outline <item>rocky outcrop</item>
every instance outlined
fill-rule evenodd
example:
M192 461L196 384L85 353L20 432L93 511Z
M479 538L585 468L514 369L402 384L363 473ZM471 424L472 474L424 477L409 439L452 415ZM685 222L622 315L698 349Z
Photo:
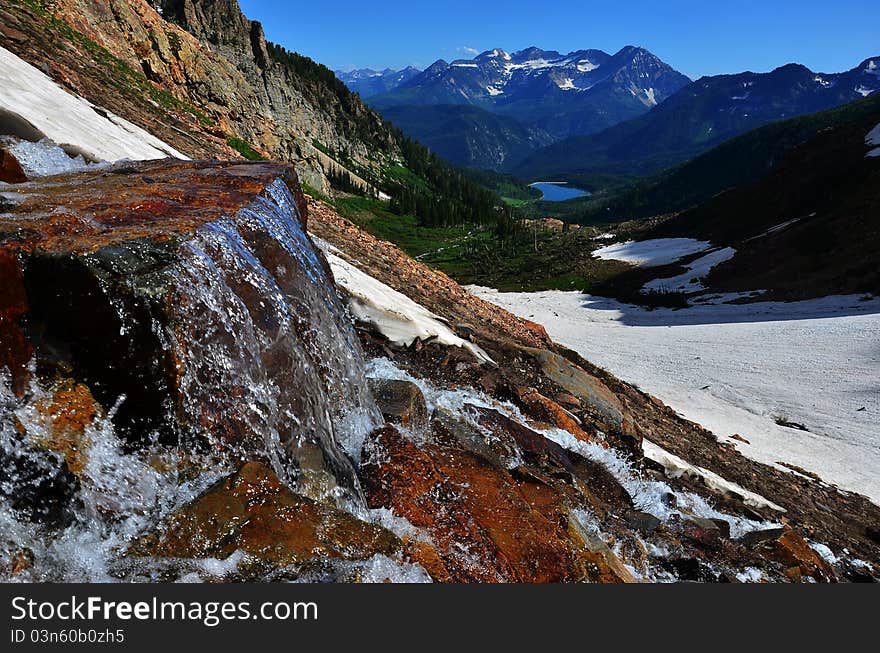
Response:
M453 324L469 324L469 337L497 362L497 368L480 368L454 351L427 347L399 348L365 333L363 338L369 355L390 356L400 365L443 386L476 388L494 397L511 401L536 423L552 424L577 435L579 429L590 437L601 431L613 448L642 463L647 477L665 480L708 498L717 507L762 520L777 520L781 512L756 511L739 497L712 489L702 478L684 476L669 480L665 468L643 457L643 438L684 460L785 508L784 519L812 540L827 543L835 552L845 549L861 560L877 559L877 524L880 519L880 509L863 496L843 492L816 479L792 474L744 458L732 447L719 446L714 434L681 418L670 408L550 340L542 328L472 296L445 275L407 257L397 246L373 238L320 202L310 202L310 230L338 249L346 258ZM488 459L509 461L509 452L497 440L489 442L437 410L432 421L443 421L449 432L447 437L469 445L459 445ZM708 579L692 562L677 562L669 567L676 575L680 569L685 577ZM861 577L858 565L847 572L852 578ZM576 429L563 416L575 418Z
M327 189L328 157L314 146L315 141L331 151L348 152L359 165L369 167L380 149L393 159L397 150L394 138L379 117L348 91L342 101L328 88L271 56L260 25L245 19L236 2L165 1L164 17L146 0L56 0L38 7L18 0L1 9L0 28L7 38L3 45L38 67L67 89L136 123L194 159L209 156L236 158L241 148L236 139L255 148L262 156L292 162L303 180L314 187Z
M113 407L113 425L133 444L152 439L195 447L231 462L258 458L270 462L284 480L301 484L301 492L319 499L338 487L359 501L357 476L340 444L347 440L346 419L353 416L378 423L379 415L366 388L347 382L364 365L353 331L334 290L326 263L305 235L305 205L292 169L278 164L190 163L157 162L51 178L50 182L21 184L0 222L0 253L4 274L2 300L4 360L12 370L15 389L21 394L33 369L27 365L33 352L40 378L62 373L82 380L105 408Z

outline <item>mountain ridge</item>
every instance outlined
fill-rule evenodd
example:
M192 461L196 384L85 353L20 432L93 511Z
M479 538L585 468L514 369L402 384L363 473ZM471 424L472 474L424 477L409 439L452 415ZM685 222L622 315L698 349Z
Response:
M596 134L566 139L538 151L510 172L530 179L552 174L593 171L639 175L650 174L683 162L733 137L772 122L836 107L880 91L879 56L863 60L858 66L847 71L831 74L813 72L801 64L787 64L767 73L742 72L737 74L703 77L683 88L649 112Z
M593 48L564 53L532 47L510 53L498 47L484 52L471 59L460 59L449 62L439 60L389 93L372 96L371 104L380 109L398 105L448 104L468 104L513 117L527 126L541 128L558 139L573 133L591 133L626 117L631 117L645 111L690 81L644 48L627 45L613 55Z

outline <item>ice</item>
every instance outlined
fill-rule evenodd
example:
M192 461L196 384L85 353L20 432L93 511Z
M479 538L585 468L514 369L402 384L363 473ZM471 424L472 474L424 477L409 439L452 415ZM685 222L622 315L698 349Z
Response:
M46 137L59 144L73 146L92 160L116 161L121 159L144 160L166 158L188 159L186 156L141 128L116 115L64 90L43 73L4 48L0 47L0 109L22 117Z
M746 304L703 304L680 310L643 308L576 292L501 293L475 287L472 292L521 316L544 324L552 338L626 381L655 396L687 418L706 427L746 456L775 467L781 461L815 472L826 481L880 501L880 444L877 426L880 422L880 395L877 391L880 367L876 344L880 339L880 299L861 296L835 296L799 302L757 302ZM779 421L803 424L807 431L781 426ZM749 445L731 437L735 433L749 441Z
M672 263L688 255L704 251L712 245L708 242L685 238L669 238L641 241L630 241L614 244L595 250L592 255L597 259L608 260L617 260L647 267L654 267Z
M698 292L705 289L700 280L706 277L714 267L733 258L736 252L733 248L727 247L708 254L686 265L688 271L677 276L652 280L644 285L641 292L672 292L689 293Z
M827 562L832 565L837 564L840 560L831 550L827 545L820 543L808 540L809 546Z

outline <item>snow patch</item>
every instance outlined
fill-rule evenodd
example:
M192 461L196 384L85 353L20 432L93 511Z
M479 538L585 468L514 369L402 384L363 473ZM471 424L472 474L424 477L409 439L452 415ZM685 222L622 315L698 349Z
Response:
M644 90L648 101L652 106L656 106L658 103L656 97L654 88L649 88Z
M876 344L880 339L880 299L860 295L836 296L798 302L719 303L739 296L706 296L703 303L679 310L660 308L652 310L578 292L501 293L488 289L470 288L471 292L518 315L542 323L554 340L576 351L586 359L660 399L688 420L701 424L745 456L790 473L779 461L813 471L825 481L880 502L880 449L877 445L877 425L880 421L880 394L876 391L880 368ZM806 426L806 432L777 424L779 415ZM734 434L746 439L748 443L732 438Z
M61 145L72 145L93 160L117 161L121 159L146 160L170 157L187 160L186 156L141 128L63 89L43 73L4 48L0 47L0 108L25 119L49 139Z
M595 250L592 255L597 259L608 260L616 260L648 267L654 267L673 263L683 257L709 249L712 243L686 238L667 238L642 241L630 241L614 244Z
M706 277L714 267L733 258L736 252L733 248L727 247L708 254L686 265L688 271L674 277L655 279L645 284L642 289L641 293L658 292L672 292L691 293L700 291L705 289L700 280Z
M867 156L872 157L880 157L880 147L874 147L876 146L880 146L880 124L877 124L866 136L866 146L875 148L868 152Z
M447 346L455 346L467 349L482 363L493 363L492 359L479 347L455 335L442 319L408 297L379 281L338 256L320 242L315 241L323 250L332 270L336 283L348 296L348 306L356 319L373 325L392 343L403 346L409 346L417 339L422 341L431 340Z
M599 65L595 64L588 60L585 59L578 62L577 67L578 71L583 73L590 72L599 68Z
M711 490L724 494L730 494L738 497L748 506L758 509L768 508L783 513L787 512L784 508L760 495L729 481L712 471L689 463L659 446L643 438L642 447L643 453L646 458L662 466L668 478L678 478L685 476L701 479Z

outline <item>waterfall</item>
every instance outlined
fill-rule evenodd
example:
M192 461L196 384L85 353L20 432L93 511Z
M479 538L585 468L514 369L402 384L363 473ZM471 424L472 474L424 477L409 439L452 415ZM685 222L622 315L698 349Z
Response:
M296 485L302 493L318 498L337 491L334 480L358 502L360 493L350 457L357 460L365 434L383 422L364 380L364 360L352 323L339 299L330 272L303 231L294 199L284 182L276 181L267 188L266 194L231 218L224 218L205 225L183 247L181 259L172 270L174 311L169 333L174 356L180 367L179 401L184 427L184 443L204 438L242 458L261 453L271 461L280 478Z
M246 460L265 459L295 492L320 501L330 501L362 517L367 514L355 469L365 437L384 422L366 384L365 363L352 320L337 292L330 268L309 239L288 185L279 178L244 208L168 239L127 241L88 254L27 259L29 292L53 280L47 293L29 293L30 311L45 329L40 335L60 360L52 364L94 391L102 405L73 445L82 448L82 470L68 471L62 453L47 447L57 435L45 409L52 404L59 377L40 375L40 348L23 395L16 395L8 369L0 368L0 488L0 559L26 551L36 560L24 577L34 580L111 580L129 575L117 567L130 540ZM43 494L54 521L28 514L17 506L31 485ZM146 575L159 573L148 565Z

